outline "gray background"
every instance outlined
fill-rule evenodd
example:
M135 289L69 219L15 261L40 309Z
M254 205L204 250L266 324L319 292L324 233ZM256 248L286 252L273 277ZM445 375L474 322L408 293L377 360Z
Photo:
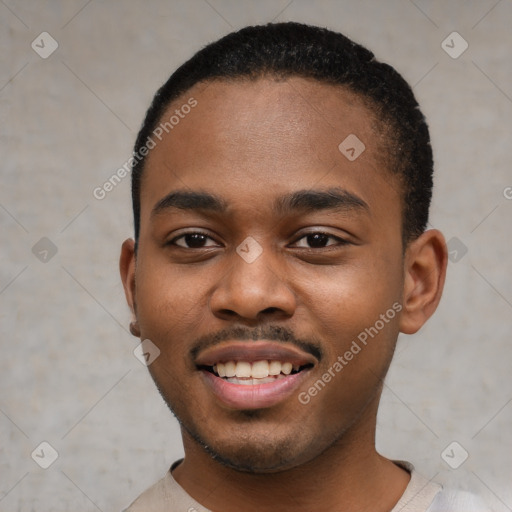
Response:
M512 4L511 0L453 1L237 1L233 0L149 1L30 1L0 0L0 61L1 163L0 218L2 264L0 268L1 391L0 400L0 511L120 510L160 476L182 452L178 426L157 393L145 367L132 355L138 341L128 333L129 313L118 274L118 258L121 241L132 234L129 176L102 200L95 199L92 190L110 177L129 158L133 142L152 95L173 69L206 43L246 24L291 20L329 26L374 49L377 56L395 66L412 85L429 121L436 158L436 182L431 224L444 232L453 252L444 296L437 314L415 337L400 336L396 357L388 378L378 423L378 448L390 458L410 460L427 477L478 492L498 511L512 510L511 379L512 278L510 273L512 204L511 142L512 96ZM42 441L48 441L60 455L45 471L30 456ZM60 45L53 54L44 60L30 46L46 30ZM453 59L440 45L455 30L470 44L462 55ZM459 443L447 458L453 465L466 450L470 457L455 470L440 455L453 440Z

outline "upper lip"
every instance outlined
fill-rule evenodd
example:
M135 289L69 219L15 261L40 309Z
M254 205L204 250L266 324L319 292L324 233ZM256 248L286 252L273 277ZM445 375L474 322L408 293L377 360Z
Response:
M218 363L232 361L242 361L253 362L261 360L275 360L283 362L289 362L295 365L302 366L310 364L315 364L317 361L316 357L288 343L278 343L266 341L229 342L229 341L202 350L196 358L194 363L198 366L212 366Z

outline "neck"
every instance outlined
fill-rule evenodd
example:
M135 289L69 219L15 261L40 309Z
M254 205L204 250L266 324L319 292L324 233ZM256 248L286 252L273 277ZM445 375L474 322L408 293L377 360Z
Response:
M392 509L404 492L410 478L407 472L376 452L375 447L375 421L376 409L368 408L363 416L350 429L337 441L317 457L304 464L279 472L257 474L239 471L225 466L216 461L184 431L183 435L185 459L173 472L174 479L197 501L211 511L233 512L241 510L248 512L272 511L287 512L309 512L313 510L339 510L345 512L369 510L385 512Z

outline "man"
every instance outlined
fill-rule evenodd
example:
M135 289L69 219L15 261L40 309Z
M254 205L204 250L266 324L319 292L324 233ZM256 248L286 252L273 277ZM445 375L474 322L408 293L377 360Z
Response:
M448 491L418 475L410 463L387 460L375 450L376 417L383 384L399 332L411 334L419 330L436 309L444 286L447 258L444 238L438 230L425 231L432 189L432 157L428 129L410 88L394 69L375 60L372 53L338 33L293 22L246 28L204 48L176 71L155 96L136 141L131 182L136 237L123 243L120 265L127 300L134 316L130 331L146 344L150 372L161 394L180 423L186 457L174 463L163 479L141 495L127 511L375 511L485 511L473 495Z

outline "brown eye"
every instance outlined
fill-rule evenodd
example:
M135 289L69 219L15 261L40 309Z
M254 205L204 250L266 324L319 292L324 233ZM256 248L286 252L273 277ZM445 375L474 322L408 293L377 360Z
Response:
M307 243L312 247L324 247L328 244L329 240L329 236L326 235L321 233L316 233L318 234L311 234L306 236Z
M333 245L344 245L349 243L337 237L333 236L326 233L317 232L307 234L299 239L295 244L295 246L303 248L322 248Z
M171 245L176 245L180 247L187 248L196 249L206 247L211 247L217 245L210 237L205 234L196 232L194 233L187 233L176 238L171 241ZM208 239L214 243L207 244Z

